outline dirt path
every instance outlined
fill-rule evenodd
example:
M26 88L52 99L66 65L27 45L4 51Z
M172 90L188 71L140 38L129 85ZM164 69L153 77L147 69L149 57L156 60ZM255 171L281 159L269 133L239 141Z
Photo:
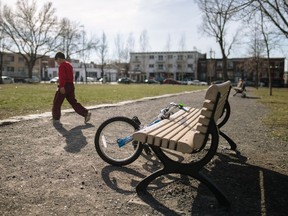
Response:
M205 171L218 185L225 193L233 205L229 211L218 208L214 196L205 188L195 180L171 175L157 181L149 187L149 192L146 196L139 198L135 192L135 187L141 179L159 166L158 161L154 158L146 158L142 156L134 163L122 168L110 166L101 160L95 152L94 143L94 137L97 127L107 118L120 115L131 117L137 115L142 122L148 123L164 105L172 101L184 103L188 106L199 106L204 95L204 91L171 97L97 109L92 110L92 117L91 124L84 125L81 117L74 113L65 114L62 118L62 127L55 128L47 117L34 120L24 121L0 127L0 215L124 215L197 215L273 215L282 216L287 215L288 185L288 171L287 167L288 155L288 143L272 138L268 135L269 129L261 123L261 118L267 113L267 109L252 98L244 99L237 96L230 98L232 113L230 120L223 129L237 144L241 156L237 155L232 151L226 149L228 145L224 139L220 139L220 146L217 155Z

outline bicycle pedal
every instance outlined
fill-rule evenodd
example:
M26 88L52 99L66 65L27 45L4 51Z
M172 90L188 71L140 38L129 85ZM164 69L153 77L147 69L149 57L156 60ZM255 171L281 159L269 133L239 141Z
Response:
M137 116L134 116L132 119L134 122L140 126L141 124L141 123Z

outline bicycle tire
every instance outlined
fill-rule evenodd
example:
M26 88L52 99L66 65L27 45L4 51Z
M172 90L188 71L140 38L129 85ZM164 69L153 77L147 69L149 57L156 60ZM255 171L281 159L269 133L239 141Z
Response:
M140 143L132 140L125 144L124 146L120 147L117 142L118 139L130 136L136 131L139 130L139 124L127 117L118 116L108 119L101 124L97 130L95 136L94 142L96 151L101 158L106 162L112 165L117 166L122 166L127 165L135 161L140 155L143 149L143 145Z

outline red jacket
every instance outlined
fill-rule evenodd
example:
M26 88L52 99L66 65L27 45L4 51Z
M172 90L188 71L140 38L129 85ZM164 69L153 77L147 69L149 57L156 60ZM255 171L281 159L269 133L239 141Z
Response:
M66 61L62 63L59 66L58 70L59 84L59 88L64 87L66 83L73 83L74 78L73 77L73 68L71 64L68 62Z

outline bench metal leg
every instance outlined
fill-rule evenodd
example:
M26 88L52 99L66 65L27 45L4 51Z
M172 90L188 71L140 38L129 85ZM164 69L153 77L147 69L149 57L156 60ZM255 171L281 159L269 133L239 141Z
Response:
M145 192L145 191L150 183L158 177L168 174L183 174L191 177L198 180L199 181L205 185L215 196L220 206L229 207L230 207L230 203L221 191L211 180L207 178L204 174L200 173L200 170L202 166L199 164L181 164L178 162L172 160L165 155L166 156L162 155L164 154L160 148L159 147L156 151L154 146L151 147L155 153L159 158L164 165L164 168L161 169L153 173L145 178L136 186L136 190L139 195Z
M160 176L162 175L169 174L164 170L166 169L163 169L159 170L153 173L145 178L136 186L136 190L138 194L139 194L145 191L150 183L155 179Z
M222 137L226 139L226 140L229 144L231 148L231 150L236 150L237 146L235 142L227 135L223 132L221 131L219 131L219 133Z
M162 163L164 167L158 170L145 178L136 186L136 190L138 194L140 194L145 191L150 183L155 179L160 176L173 173L186 175L198 180L205 185L214 194L218 201L221 206L229 207L230 203L221 191L217 188L215 184L205 176L199 171L208 163L209 163L216 153L218 145L219 139L218 129L215 123L210 126L211 141L211 145L208 151L205 156L198 161L197 162L183 163L170 159L162 150L160 147L151 145L150 146L153 151L158 158Z

